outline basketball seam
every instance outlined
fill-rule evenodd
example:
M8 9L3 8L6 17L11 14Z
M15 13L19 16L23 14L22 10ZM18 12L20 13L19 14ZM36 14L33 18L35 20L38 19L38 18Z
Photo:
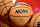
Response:
M7 7L11 7L9 6L5 6L5 7L8 12ZM5 3L6 4L10 3L12 1Z
M1 13L1 15L4 9L5 7L8 12L7 7L11 7L10 6L6 6L2 9ZM4 1L2 0L2 1L4 5ZM11 2L12 1L8 2L7 3L7 4ZM3 6L2 4L0 7Z
M1 12L1 15L2 13L4 9L4 7ZM2 1L4 5L4 1L2 0Z
M12 8L11 12L13 10ZM14 6L16 9L15 5ZM27 8L29 9L28 6ZM31 10L31 9L30 8L30 10Z
M3 6L2 4L0 7Z
M5 3L6 4L10 3L12 1ZM0 7L3 6L2 4Z
M4 7L1 12L1 15L3 11L5 7Z
M16 17L30 17L28 16L15 16L11 15L9 16Z
M5 4L11 3L9 2L13 2L11 1L6 3Z
M13 9L11 11L15 9L13 7ZM17 8L16 6L15 8ZM23 8L25 8L24 6ZM29 9L29 8L28 7L28 9ZM31 10L31 9L30 8L30 10Z
M4 3L4 1L2 0L2 2L0 2L1 3L5 4ZM0 7L3 6L2 4Z
M33 24L33 27L34 27L34 24L36 20L40 15L38 15L35 20Z

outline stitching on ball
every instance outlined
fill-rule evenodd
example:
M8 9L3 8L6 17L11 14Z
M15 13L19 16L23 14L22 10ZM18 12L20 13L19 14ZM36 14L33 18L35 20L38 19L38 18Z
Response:
M35 20L33 24L33 27L34 27L34 24L37 19L40 15L38 15Z
M7 7L11 7L10 6L6 6L2 9L1 13L1 15L4 9L5 7L8 12ZM2 2L0 2L1 4L3 2L3 5L4 3L6 0L3 1L3 0L2 1ZM5 4L11 3L9 2L13 2L11 1L6 3ZM3 6L2 4L0 7Z

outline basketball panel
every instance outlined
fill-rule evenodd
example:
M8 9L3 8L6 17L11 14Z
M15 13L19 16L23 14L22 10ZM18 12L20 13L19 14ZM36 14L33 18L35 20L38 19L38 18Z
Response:
M32 16L26 17L16 17L10 16L11 21L15 24L20 26L24 26L27 22L28 24L28 22L31 17Z
M37 27L38 25L37 24L39 20L40 23L40 12L36 13L32 18L31 21L30 25L31 23L31 27Z
M6 13L7 15L7 9L5 7L1 15L4 16Z

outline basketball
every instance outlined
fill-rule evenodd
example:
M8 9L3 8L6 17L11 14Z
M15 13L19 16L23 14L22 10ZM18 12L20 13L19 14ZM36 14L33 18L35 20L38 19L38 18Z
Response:
M10 26L0 21L0 27L8 27Z
M0 15L2 16L4 16L8 13L9 9L13 6L13 4L12 0L0 0Z
M31 6L26 3L22 2L18 2L20 3L16 3L11 9L9 13L10 18L13 23L19 26L23 26L27 23L28 23L29 20L33 14L33 10L32 10Z
M39 12L35 14L31 20L30 25L31 23L31 27L40 27L40 12Z

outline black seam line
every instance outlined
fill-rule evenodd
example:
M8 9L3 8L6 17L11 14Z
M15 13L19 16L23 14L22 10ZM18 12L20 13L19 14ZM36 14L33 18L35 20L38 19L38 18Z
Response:
M5 7L8 12L7 7L11 7L9 6L5 6ZM7 4L11 2L12 1L5 3Z
M1 3L5 4L4 3L4 1L2 0L2 2L0 2ZM0 7L3 6L2 4Z
M2 15L2 13L4 9L4 7L1 13ZM5 5L6 10L8 11L6 7ZM13 2L11 1L7 3ZM4 3L5 2L3 2L3 3ZM3 0L2 0L2 1L3 1Z
M31 10L30 8L26 7L14 7L17 8L27 8Z
M5 5L5 7L7 11L7 7Z
M26 7L20 7L21 8L27 8L31 10L30 8ZM15 8L19 8L19 7L15 7ZM14 9L13 7L12 11Z
M8 11L6 7L7 6L5 6L2 11L1 13L1 15L4 9L5 7L7 11ZM3 3L3 5L6 0L4 1L2 0Z
M9 6L5 6L5 7L8 12L7 7L11 7Z
M17 8L29 8L27 7L14 7ZM30 8L30 10L31 10L31 9Z
M16 7L11 10L11 11L15 9ZM28 9L29 9L29 8L28 7ZM30 10L31 10L31 9L30 8Z
M1 1L4 3L6 0L3 1L3 0Z
M4 5L4 1L2 0L2 2L0 2L0 3L3 3L3 5L1 5L0 7ZM6 1L6 0L5 0Z
M5 4L4 3L4 1L2 0L2 2L0 2L1 3ZM3 6L2 4L0 7Z
M3 4L5 2L2 0Z
M4 9L5 7L7 11L8 11L6 7L6 6L2 9L1 13L1 15Z
M5 6L5 7L8 12L7 7L11 7L9 6ZM11 3L9 2L13 2L11 1L6 3L5 4Z
M8 12L6 5L5 7Z
M11 6L7 6L5 7L9 7ZM3 6L2 4L0 7ZM1 1L0 3L2 3ZM10 2L11 2L11 1L10 0ZM3 3L4 3L4 2L3 1Z
M9 16L16 17L30 17L28 16L15 16L11 15Z
M3 11L5 7L4 7L1 12L1 15Z
M35 20L33 24L33 27L34 27L34 24L37 19L40 15L38 15Z
M9 6L5 6L5 7L8 12L7 7L11 7Z
M6 3L5 4L11 3L9 2L13 2L11 1Z
M0 6L1 8L3 5Z

